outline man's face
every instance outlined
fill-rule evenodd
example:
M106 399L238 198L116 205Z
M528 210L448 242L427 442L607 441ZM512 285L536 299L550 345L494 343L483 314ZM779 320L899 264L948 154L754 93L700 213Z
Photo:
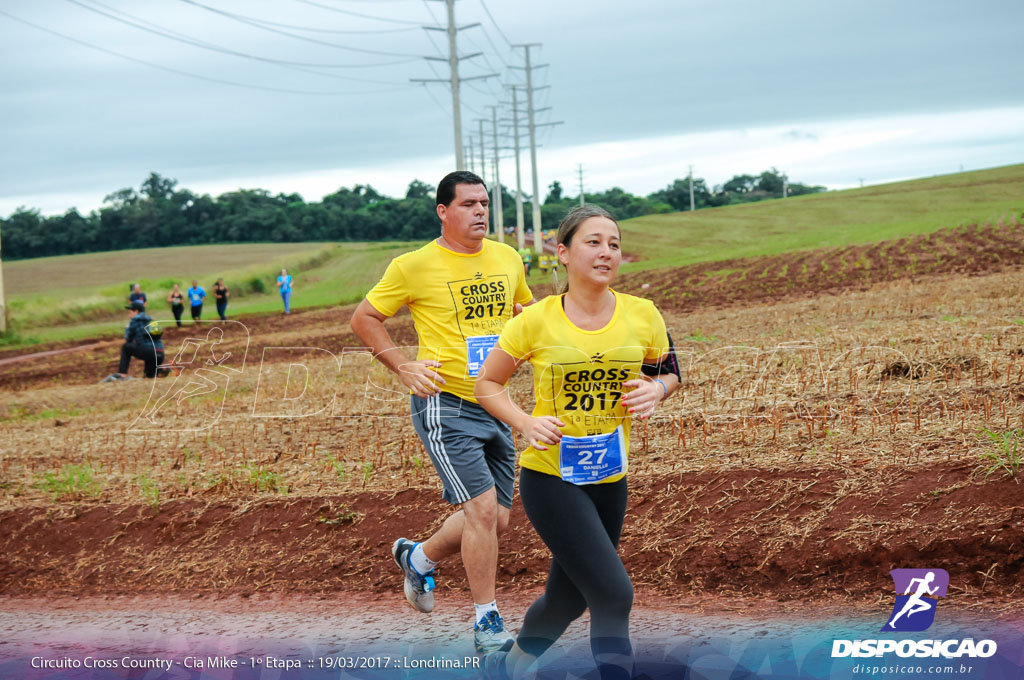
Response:
M480 184L459 184L455 186L455 197L449 205L437 205L437 212L442 224L445 235L461 241L468 240L482 240L488 232L489 202L488 194L484 186Z

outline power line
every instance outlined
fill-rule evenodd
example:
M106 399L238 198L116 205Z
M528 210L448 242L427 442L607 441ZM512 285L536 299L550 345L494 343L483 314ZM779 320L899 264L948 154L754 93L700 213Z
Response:
M427 85L427 83L423 83L423 89L427 92L430 97L438 106L442 110L446 116L451 115L451 113L449 109L445 107L443 103L438 99Z
M484 9L487 15L497 31L505 41L507 45L511 48L513 45L507 37L502 31L500 27L495 20L493 16L487 6L485 0L479 0Z
M264 30L300 40L339 49L350 50L357 49L351 47L287 32L273 27L280 26L301 30L323 31L322 30L265 21L251 17L221 10L193 0L180 0L180 1L245 24ZM407 28L361 31L352 30L344 31L331 30L326 32L352 34L369 33L373 34L410 31L415 30L414 26ZM406 60L391 63L404 63L408 61L415 61L415 56Z
M343 14L385 22L406 25L419 26L420 22L395 19L364 14L348 10L344 10L326 5L310 0L295 0L299 2L331 11Z
M250 59L267 63L273 63L286 65L322 68L362 68L372 66L381 66L390 64L329 64L291 61L253 55L203 41L164 29L156 29L148 27L140 22L139 18L122 12L126 16L132 17L135 21L124 19L84 3L79 0L66 0L70 3L118 22L166 38L201 48L233 56ZM345 48L352 51L389 56L411 57L398 62L390 63L404 63L415 59L416 55L367 50L359 48Z
M0 10L0 14L20 23L27 25L36 29L98 51L167 72L218 84L270 92L322 96L338 96L372 94L388 92L392 92L406 87L405 83L393 88L361 91L317 91L301 90L255 85L226 80L189 72L158 64L103 47L94 44L45 27Z
M474 40L469 36L467 36L467 40L473 48L477 49L490 69L494 71L499 71L491 62L483 48ZM488 94L493 96L497 96L497 93L492 90Z
M494 51L496 56L502 63L506 69L510 68L510 64L503 59L501 55L501 52L494 43L486 29L481 25L480 28L489 43Z

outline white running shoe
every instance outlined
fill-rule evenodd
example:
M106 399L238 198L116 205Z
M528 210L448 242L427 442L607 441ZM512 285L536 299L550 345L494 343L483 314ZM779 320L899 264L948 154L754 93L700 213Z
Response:
M429 613L434 609L434 595L435 583L433 570L421 575L411 564L409 560L413 549L419 544L405 538L398 538L392 546L392 554L396 563L403 571L405 575L404 584L404 592L407 600L417 611Z

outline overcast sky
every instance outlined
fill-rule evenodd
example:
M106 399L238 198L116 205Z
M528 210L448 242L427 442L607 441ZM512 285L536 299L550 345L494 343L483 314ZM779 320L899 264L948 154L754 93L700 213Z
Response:
M541 192L555 179L576 195L579 163L587 191L617 186L644 195L686 175L688 164L711 184L776 166L796 181L838 188L1024 162L1024 54L1020 42L1024 5L1020 0L795 0L791 1L653 0L457 0L457 23L481 25L459 32L459 52L484 54L460 63L463 77L497 73L499 77L463 83L463 136L478 135L481 116L491 144L490 106L509 99L504 83L523 82L523 53L508 43L543 43L531 56L548 67L533 71L537 92L538 120L564 123L541 128L538 155ZM364 183L398 197L414 177L433 184L454 165L451 93L446 84L411 84L410 78L448 78L448 64L422 57L447 55L446 34L421 28L446 23L444 2L403 0L10 0L0 4L0 49L2 53L0 116L0 217L26 205L54 215L76 205L83 213L98 207L107 193L139 185L151 170L179 181L179 186L214 195L241 187L300 193L311 202L342 186ZM512 151L504 151L502 183L515 187ZM531 193L528 150L522 153L523 191Z

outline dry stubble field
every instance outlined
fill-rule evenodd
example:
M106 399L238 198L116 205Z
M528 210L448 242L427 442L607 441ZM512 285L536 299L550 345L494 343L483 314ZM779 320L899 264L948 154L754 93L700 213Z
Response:
M714 271L705 266L625 276L622 288L655 297L664 311L684 366L683 388L651 422L634 429L630 505L621 551L637 586L654 591L736 596L875 598L887 588L890 568L931 565L951 572L951 596L1009 610L1020 600L1024 542L1024 493L1005 450L985 430L1012 440L1024 427L1024 277L1021 226L1014 223L966 238L882 243L853 260L833 251L765 258ZM427 532L443 512L438 483L408 421L406 400L364 354L342 352L357 345L348 330L350 307L244 320L249 335L230 325L214 351L202 344L195 360L230 358L184 375L175 386L208 392L151 409L173 380L94 384L115 363L117 345L0 366L0 591L9 594L175 592L330 592L354 589L391 590L400 582L386 555L394 536ZM527 589L544 582L548 554L518 507L502 544L499 580L505 590ZM466 588L460 563L453 559L439 573L441 588ZM516 400L529 405L529 371L523 369L512 386ZM169 355L188 337L206 337L190 328L168 331ZM401 342L415 342L408 315L390 322ZM861 262L829 275L821 262ZM878 250L915 256L885 261ZM797 277L794 260L813 263Z

